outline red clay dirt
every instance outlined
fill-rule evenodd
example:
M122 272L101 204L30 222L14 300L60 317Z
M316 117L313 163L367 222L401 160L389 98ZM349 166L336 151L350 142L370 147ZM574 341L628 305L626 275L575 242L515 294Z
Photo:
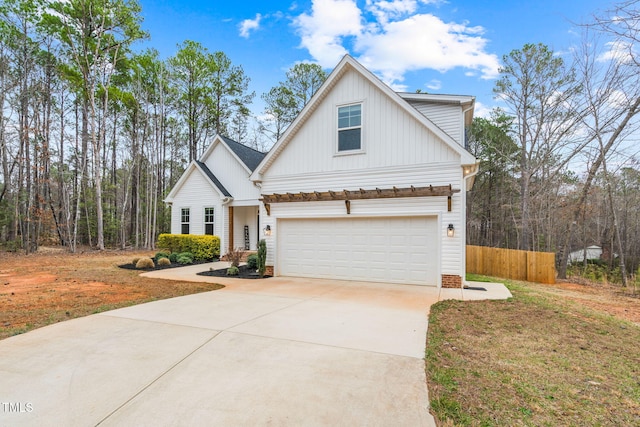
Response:
M59 249L46 248L38 253L27 255L0 252L0 339L35 328L65 320L119 307L150 301L217 289L223 287L216 284L181 282L144 278L139 276L140 271L120 269L118 265L129 263L135 258L153 255L148 251L141 252L125 251L86 251L76 254L71 254Z
M569 279L552 285L536 285L537 289L541 290L562 296L572 301L593 309L640 325L640 289L632 285L625 288L617 284L605 283L596 283L590 282L578 283L574 280Z

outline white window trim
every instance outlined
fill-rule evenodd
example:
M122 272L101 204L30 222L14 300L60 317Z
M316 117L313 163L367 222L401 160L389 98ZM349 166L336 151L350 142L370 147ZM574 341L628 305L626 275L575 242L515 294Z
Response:
M212 235L215 235L215 226L216 208L213 206L205 206L207 207L203 207L203 234L207 235L206 234L206 226L211 223L213 227L213 231ZM207 215L206 213L207 209L213 209L213 221L211 222L207 222Z
M188 224L189 226L189 233L186 234L191 234L191 226L192 220L191 222L192 214L192 210L190 206L188 207L181 207L180 210L180 234L184 234L182 232L182 228L184 224ZM183 210L186 209L189 211L189 221L187 222L183 222Z
M334 156L345 156L363 154L365 153L365 128L364 124L365 120L364 114L365 110L365 100L357 100L338 104L335 105L334 114L334 130L335 145ZM357 127L339 129L338 124L338 112L340 108L357 104L361 105L361 123L359 127L360 129L360 148L356 150L347 150L339 151L339 134L340 130L356 129Z

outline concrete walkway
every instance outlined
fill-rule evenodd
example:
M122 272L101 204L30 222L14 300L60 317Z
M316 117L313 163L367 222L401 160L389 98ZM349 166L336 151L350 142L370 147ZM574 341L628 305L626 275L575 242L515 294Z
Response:
M0 341L0 426L85 426L94 425L179 426L183 425L248 426L262 425L293 426L390 425L435 426L429 411L423 359L429 306L442 298L505 298L511 295L501 284L481 284L487 291L445 290L416 286L290 278L272 278L264 280L221 279L194 275L210 267L201 265L144 274L148 276L188 280L214 281L227 286L222 290L159 301L63 322Z

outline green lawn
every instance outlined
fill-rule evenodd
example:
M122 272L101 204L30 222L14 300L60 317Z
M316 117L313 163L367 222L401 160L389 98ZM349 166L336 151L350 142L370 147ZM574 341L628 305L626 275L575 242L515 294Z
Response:
M514 298L504 301L443 301L432 306L427 339L426 368L432 411L442 425L481 426L640 426L640 327L584 308L561 297L539 291L523 283L507 282Z

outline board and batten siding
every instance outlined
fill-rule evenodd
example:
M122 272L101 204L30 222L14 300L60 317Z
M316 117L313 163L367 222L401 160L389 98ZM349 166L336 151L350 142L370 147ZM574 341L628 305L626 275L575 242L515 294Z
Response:
M404 165L437 163L460 162L460 155L440 139L436 135L399 106L397 102L389 97L361 75L353 71L347 71L336 85L292 138L263 176L264 181L277 176L302 174L309 171L322 172L373 169ZM362 136L363 152L351 154L337 153L337 106L358 102L362 102Z
M250 174L238 161L225 145L218 143L213 149L204 162L216 177L232 196L235 202L250 201L254 203L260 196L260 191L248 178Z
M421 101L409 101L409 103L462 146L464 147L464 134L462 114L462 107L457 104L450 104L432 103Z
M190 234L204 234L204 207L214 207L214 234L221 236L222 226L221 219L222 209L221 200L211 185L199 170L193 169L187 178L183 185L182 190L178 192L173 200L171 211L171 232L174 234L181 234L181 208L190 208Z
M268 194L292 192L334 191L383 188L387 189L395 186L399 188L414 186L438 186L451 184L453 188L463 190L462 171L460 164L452 162L436 164L399 166L386 168L355 170L349 170L321 173L311 171L295 175L278 176L262 181L262 194Z

